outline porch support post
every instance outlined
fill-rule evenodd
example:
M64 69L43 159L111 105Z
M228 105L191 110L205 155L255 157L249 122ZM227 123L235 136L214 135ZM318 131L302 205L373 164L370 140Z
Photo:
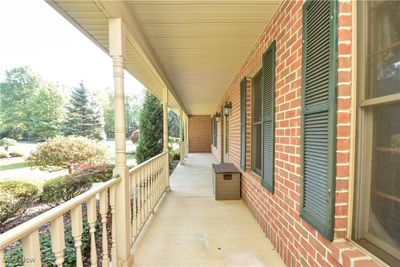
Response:
M187 149L188 150L187 153L188 155L189 151L189 133L188 129L189 121L189 117L187 116L185 116L185 133L184 131L185 136L185 140L186 140L188 144Z
M170 191L169 171L169 165L168 146L168 89L166 86L163 90L163 151L167 153L165 165L166 173L166 191Z
M180 164L183 165L184 163L184 152L183 143L182 139L184 139L183 136L184 132L183 130L184 124L183 113L181 109L179 113L180 123L179 133L180 139Z
M116 266L120 266L127 267L133 265L133 258L130 252L130 225L129 192L129 173L126 164L126 147L125 118L125 106L124 83L124 68L125 46L126 39L125 32L125 26L121 18L113 18L109 20L109 49L113 64L114 90L115 144L115 163L114 176L118 176L121 181L117 184L116 191L116 227L117 259L112 258L112 261L118 260Z

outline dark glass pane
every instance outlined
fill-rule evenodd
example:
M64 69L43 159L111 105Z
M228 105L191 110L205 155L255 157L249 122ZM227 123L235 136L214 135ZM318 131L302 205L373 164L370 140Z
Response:
M400 5L400 1L387 1L383 2L379 1L376 3L370 1L368 11L368 51L367 56L368 68L366 81L367 83L367 90L366 94L367 98L373 98L392 94L400 92Z
M370 209L368 219L368 234L381 241L386 244L399 254L400 252L400 121L399 117L400 113L400 104L391 104L373 109L373 132L372 169L370 195ZM386 251L391 254L394 252Z
M262 97L261 93L262 83L262 76L260 71L259 75L258 73L253 80L253 113L254 111L253 118L253 122L260 122L261 120L261 114L262 110L261 109Z
M255 154L255 169L261 171L261 151L262 147L261 142L261 124L257 124L259 125L255 125L254 129L255 133L255 145L254 147L255 151L254 156Z

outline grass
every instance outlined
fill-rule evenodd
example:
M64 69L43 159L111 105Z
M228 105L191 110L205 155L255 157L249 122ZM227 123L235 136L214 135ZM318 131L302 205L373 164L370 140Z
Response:
M0 166L0 171L4 171L9 170L18 169L28 167L28 162L17 162L19 163L14 163L6 165Z

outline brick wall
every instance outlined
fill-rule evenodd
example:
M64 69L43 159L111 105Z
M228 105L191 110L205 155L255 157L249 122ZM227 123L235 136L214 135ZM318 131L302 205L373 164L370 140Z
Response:
M211 152L210 148L211 142L211 120L209 115L194 115L189 117L189 127L188 131L189 137L189 153L207 152Z
M232 82L226 93L214 111L218 111L226 100L232 101L233 105L230 124L230 161L239 167L240 161L240 80L247 76L246 127L246 172L242 172L242 197L265 233L288 266L366 266L377 266L375 262L345 239L347 228L349 180L350 130L351 90L351 65L352 5L350 0L339 0L338 39L338 88L336 191L334 242L328 241L306 222L300 218L300 197L301 185L300 181L301 165L300 148L301 136L301 100L302 28L302 1L284 1L262 34ZM261 186L259 177L251 172L251 76L255 74L261 63L262 55L274 39L276 42L276 80L275 148L275 191L273 195ZM220 160L221 156L219 149L212 149L213 154Z

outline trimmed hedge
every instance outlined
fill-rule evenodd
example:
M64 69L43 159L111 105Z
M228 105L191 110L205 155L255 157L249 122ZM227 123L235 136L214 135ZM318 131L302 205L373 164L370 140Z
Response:
M22 181L0 181L0 225L9 219L18 216L24 212L37 200L38 192L38 188L34 184Z
M7 158L9 157L7 156L9 156L7 152L3 151L0 151L0 159Z
M41 202L45 203L51 206L55 206L60 204L90 189L93 183L104 182L112 178L113 168L114 170L114 165L106 164L102 164L88 168L79 172L55 178L48 181L43 185L43 191L40 197Z
M9 153L9 157L23 157L24 155L24 153L17 151L13 151Z

